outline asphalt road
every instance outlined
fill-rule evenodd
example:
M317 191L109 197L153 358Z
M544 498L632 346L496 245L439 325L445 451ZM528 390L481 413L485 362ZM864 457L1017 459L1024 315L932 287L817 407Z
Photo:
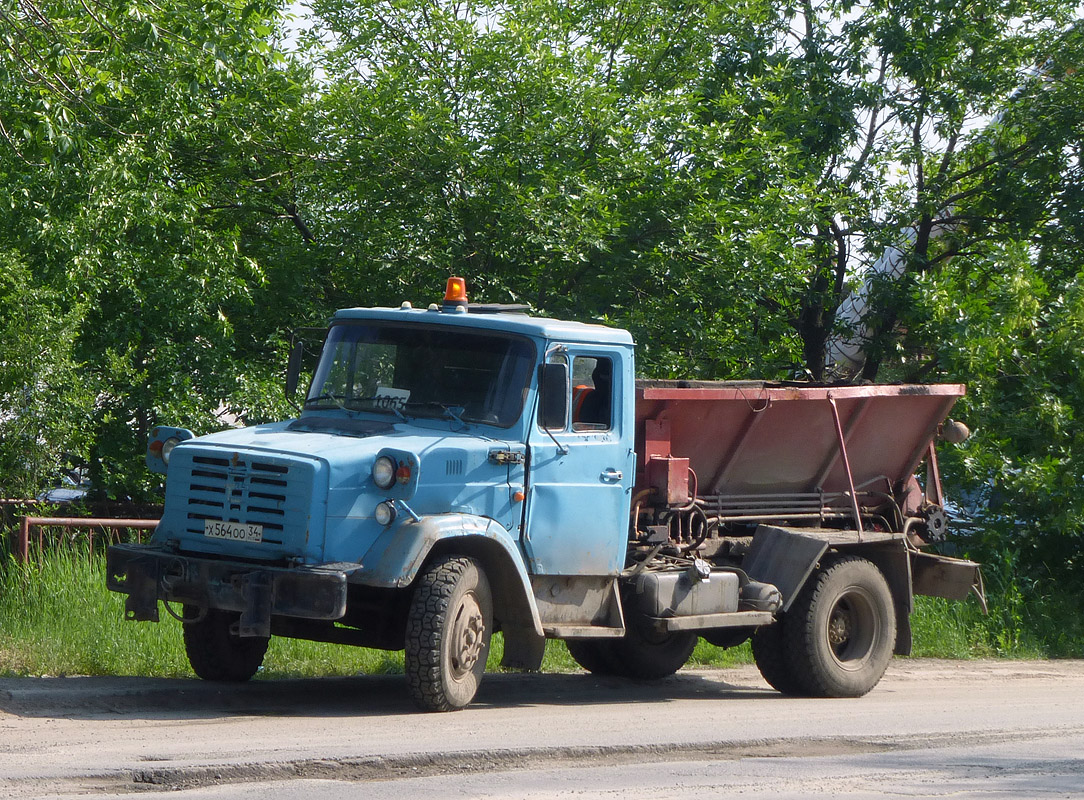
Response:
M748 798L848 797L1084 798L1084 662L948 662L896 659L879 687L858 700L790 700L768 689L754 668L684 671L669 679L650 684L584 675L487 675L476 704L452 715L413 712L400 676L253 682L235 688L184 680L65 678L0 680L0 797L104 797L163 792L188 800L302 797L325 800L344 798L656 798L741 796Z

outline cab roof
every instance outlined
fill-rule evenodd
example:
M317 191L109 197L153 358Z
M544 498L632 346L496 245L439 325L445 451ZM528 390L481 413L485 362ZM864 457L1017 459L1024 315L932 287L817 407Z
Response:
M350 308L337 311L331 322L360 321L383 321L408 324L440 325L456 328L513 333L555 341L615 345L633 345L633 339L628 331L601 325L529 316L523 313L508 312L487 307L480 313L452 310L442 310L439 306L426 309L415 309L405 304L399 308Z

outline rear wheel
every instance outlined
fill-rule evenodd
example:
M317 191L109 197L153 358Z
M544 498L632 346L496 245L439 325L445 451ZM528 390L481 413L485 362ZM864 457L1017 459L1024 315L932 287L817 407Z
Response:
M420 709L430 711L450 711L466 707L475 696L484 672L492 629L492 596L488 580L478 563L468 557L445 557L434 562L419 576L409 610L406 633L405 670L412 699Z
M689 659L697 643L698 634L691 631L667 631L657 629L654 620L641 612L634 603L630 602L625 605L626 619L626 632L623 638L612 640L610 652L615 674L635 679L652 680L669 676L681 668Z
M565 642L571 656L582 668L594 674L603 675L613 675L617 673L614 663L613 640L609 639L572 639Z
M832 559L816 572L797 597L784 622L782 633L793 676L801 685L802 693L822 697L856 697L868 693L883 676L895 648L896 628L894 605L888 584L880 570L868 560L854 556Z
M258 670L261 665L269 643L269 637L240 637L230 632L231 625L238 621L240 614L214 609L203 610L192 606L184 606L183 638L188 659L195 673L202 679L211 681L242 682L249 680Z
M737 627L733 628L710 629L699 632L701 637L714 646L727 649L739 646L750 639L756 629L747 627Z

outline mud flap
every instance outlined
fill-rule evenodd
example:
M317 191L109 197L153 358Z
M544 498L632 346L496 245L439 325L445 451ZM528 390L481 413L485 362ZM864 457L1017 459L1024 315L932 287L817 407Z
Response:
M546 645L546 637L538 635L533 626L504 624L502 628L504 635L504 651L501 666L505 668L532 671L538 671L541 667Z
M742 567L751 579L774 585L783 596L783 610L787 610L816 566L818 561L828 547L828 542L823 539L803 535L793 530L770 526L762 525L757 528L749 551L744 558Z

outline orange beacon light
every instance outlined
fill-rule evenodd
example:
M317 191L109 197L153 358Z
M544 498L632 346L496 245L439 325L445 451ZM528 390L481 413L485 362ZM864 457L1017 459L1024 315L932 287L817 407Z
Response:
M465 278L459 277L450 277L447 282L446 291L444 299L444 305L446 309L452 307L466 307L468 302L467 298Z

